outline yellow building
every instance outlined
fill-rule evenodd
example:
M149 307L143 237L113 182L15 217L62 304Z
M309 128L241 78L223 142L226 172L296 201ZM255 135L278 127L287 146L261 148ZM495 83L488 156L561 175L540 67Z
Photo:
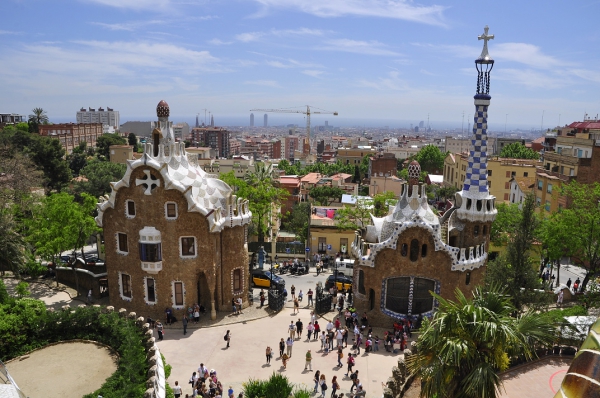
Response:
M536 204L542 214L545 213L551 213L567 207L567 198L559 194L562 185L570 182L574 178L542 169L537 169L536 178L534 189L534 193L536 198Z
M514 177L534 177L536 173L536 167L541 166L541 162L535 160L523 159L491 158L488 161L488 186L491 195L495 196L498 201L510 202L510 180ZM468 166L468 154L454 154L450 153L446 158L444 162L444 186L453 186L458 189L462 189L462 183L465 179Z
M350 249L349 245L353 240L355 236L355 231L351 229L347 230L339 230L334 219L337 208L332 206L328 207L315 206L311 215L310 234L310 241L308 246L310 249L310 255L317 253L321 254L334 255L339 252L348 254Z
M127 145L111 145L109 148L110 162L113 163L126 164L126 160L132 160L134 157L133 146Z
M338 148L337 153L337 160L341 161L343 164L360 165L365 155L374 155L377 153L376 148L369 146L361 146L354 148Z

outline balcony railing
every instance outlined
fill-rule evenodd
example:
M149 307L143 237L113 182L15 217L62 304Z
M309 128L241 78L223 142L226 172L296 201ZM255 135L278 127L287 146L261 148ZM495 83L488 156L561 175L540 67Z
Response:
M152 274L156 274L160 271L162 270L162 261L158 262L141 262L141 268L148 273Z

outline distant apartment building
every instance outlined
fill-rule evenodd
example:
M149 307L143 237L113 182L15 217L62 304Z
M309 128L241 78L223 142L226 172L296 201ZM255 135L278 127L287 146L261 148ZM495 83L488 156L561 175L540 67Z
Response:
M120 120L119 111L114 111L114 109L107 107L106 110L101 107L97 110L91 107L86 110L85 108L81 108L76 114L76 120L78 124L89 124L100 123L104 125L112 126L116 129L118 129L120 125Z
M488 161L488 185L490 194L495 196L498 201L510 202L510 192L511 194L510 180L515 177L535 177L537 167L541 166L541 162L535 160L523 159L491 158ZM446 157L444 162L443 183L444 186L453 186L458 189L462 189L463 182L465 178L468 166L468 154L450 154Z
M185 137L188 137L190 130L189 124L184 122L182 123L173 124L173 131L175 139L181 142L185 141Z
M399 197L402 192L402 186L406 181L403 180L394 175L392 176L377 176L373 175L370 179L369 184L369 196L373 197L374 196L386 192L394 192L395 195Z
M196 146L201 143L216 150L217 154L217 157L226 158L230 155L230 133L227 129L218 127L200 127L198 128L193 128L190 134L190 140L193 146Z
M443 150L446 152L455 153L468 153L470 149L471 142L471 138L446 138L444 144ZM496 144L496 137L488 137L488 148L494 148ZM494 151L492 150L489 152L491 153Z
M250 127L254 127L254 123L255 123L254 119L254 115L252 112L250 115Z
M292 136L288 135L281 138L282 143L281 148L282 153L279 157L293 162L295 158L295 154L300 148L301 139L297 136Z
M522 204L528 194L533 193L533 189L535 185L536 177L513 177L510 181L510 191L509 200L511 204L519 204L519 208L522 208Z
M39 125L39 135L60 140L61 144L65 150L67 154L71 154L74 148L78 147L80 143L85 141L87 145L92 147L96 146L97 138L103 135L103 128L102 123L84 124L65 123L65 124Z
M25 115L23 115L12 113L0 113L0 127L2 127L6 125L15 124L23 122L27 122L27 119Z
M388 177L397 175L397 162L396 158L393 153L387 153L386 153L374 155L375 156L370 157L369 162L368 176L371 178L377 176L386 176Z
M264 127L268 127L268 114L264 114Z
M154 128L154 122L150 121L130 121L121 125L119 130L122 135L126 136L132 133L139 137L150 137L151 133Z

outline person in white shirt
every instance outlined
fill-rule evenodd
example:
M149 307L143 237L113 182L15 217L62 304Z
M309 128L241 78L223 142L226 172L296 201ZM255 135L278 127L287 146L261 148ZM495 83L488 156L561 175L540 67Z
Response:
M182 388L178 385L178 381L175 381L175 384L173 388L172 388L174 395L175 398L180 398L182 394Z
M333 330L334 329L334 325L330 320L326 326L327 333L328 332L329 332Z

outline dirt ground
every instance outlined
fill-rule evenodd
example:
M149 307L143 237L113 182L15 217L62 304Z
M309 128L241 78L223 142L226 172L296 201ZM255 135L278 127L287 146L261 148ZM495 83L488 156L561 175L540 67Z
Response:
M116 357L112 356L107 348L90 343L74 342L49 346L32 353L29 358L20 361L16 359L6 364L9 372L23 393L30 397L61 398L80 398L84 395L92 392L101 387L105 380L116 371L117 367Z

